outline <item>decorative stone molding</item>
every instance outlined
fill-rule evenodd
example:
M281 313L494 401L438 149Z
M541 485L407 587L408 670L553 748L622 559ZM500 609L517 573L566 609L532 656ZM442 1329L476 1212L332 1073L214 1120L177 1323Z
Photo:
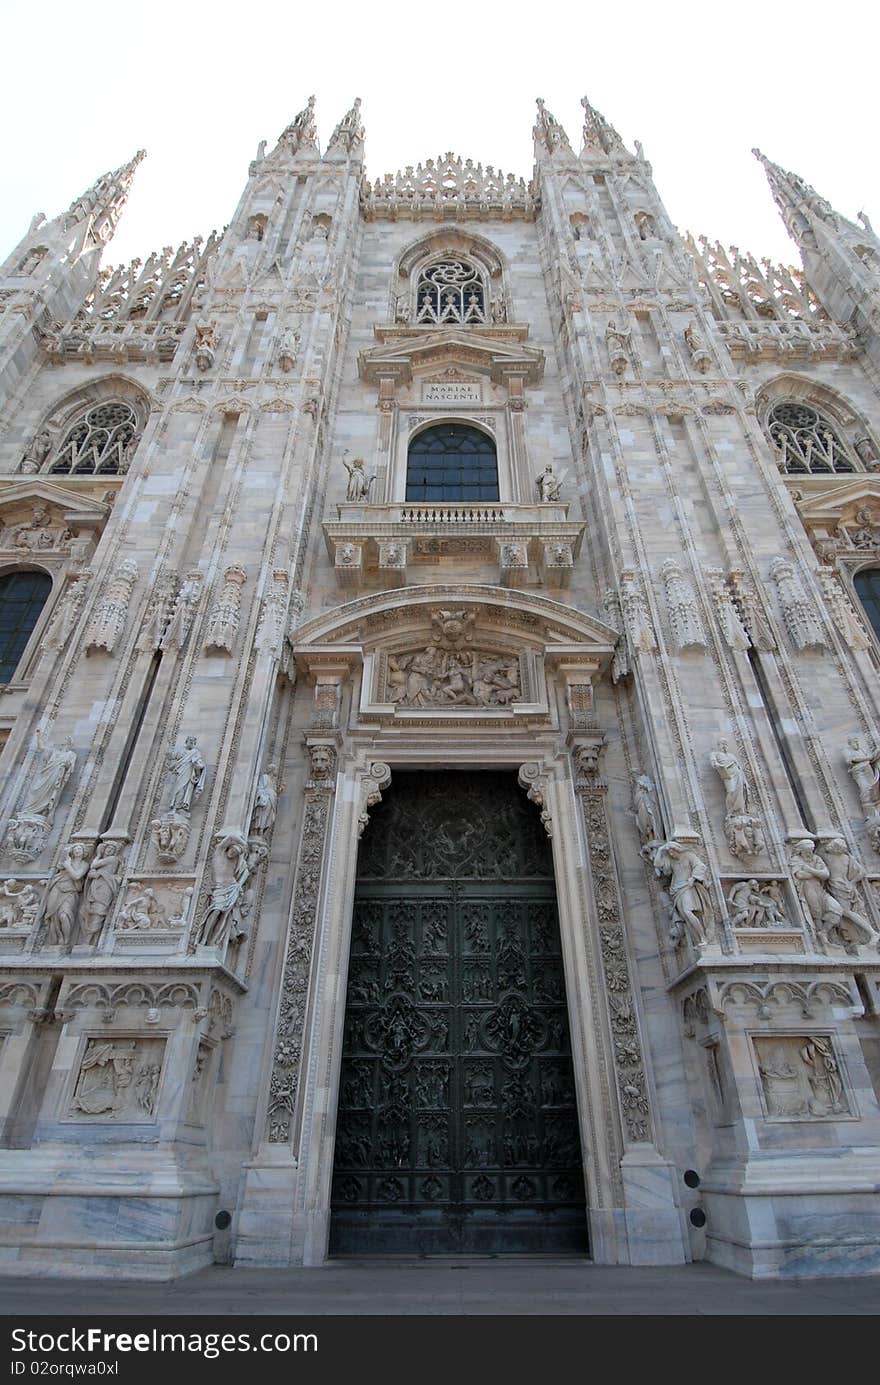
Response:
M744 1006L756 1009L758 1018L769 1020L772 1016L771 1006L782 1008L793 1005L798 1007L804 1019L814 1019L816 1009L844 1006L849 1010L860 1007L846 983L822 977L809 981L803 981L792 978L776 978L766 981L752 978L737 977L718 983L716 1008L724 1015L733 1006Z
M772 652L776 650L777 643L759 598L754 588L746 582L743 573L733 569L728 575L728 582L735 607L745 630L755 649L761 652Z
M369 810L381 802L382 794L391 784L392 774L390 766L383 762L373 762L370 766L368 773L360 778L360 810L358 816L357 836L361 837L369 821Z
M727 646L736 653L746 653L751 647L751 641L740 619L729 588L726 583L723 571L717 568L711 568L706 571L719 629Z
M504 219L534 219L539 205L536 192L521 179L448 153L397 174L388 174L372 183L366 180L361 191L361 208L366 219L383 218L420 220L425 219L470 218L481 219L491 214Z
M707 646L696 597L692 583L684 574L679 564L671 559L665 562L659 572L664 584L671 628L675 645L680 653L691 650L705 652Z
M832 568L824 567L818 570L818 580L823 593L832 623L848 649L856 651L864 651L870 647L870 640L850 601L845 594L837 575Z
M575 784L583 815L586 842L598 913L600 950L605 992L608 1001L618 1099L627 1143L642 1143L652 1139L652 1119L622 919L622 907L607 815L607 787L598 775L590 771L576 774Z
M293 901L286 946L269 1087L269 1098L265 1139L272 1144L288 1144L292 1136L292 1123L298 1090L309 979L327 832L335 784L335 751L332 746L309 746L311 774L306 786L304 815L292 897ZM324 752L316 757L318 748Z
M625 567L620 574L620 600L623 617L630 648L635 653L656 653L658 646L645 599L633 569Z
M191 627L196 605L200 594L203 576L199 569L191 570L182 580L171 608L167 624L161 639L160 647L162 651L181 651L184 647Z
M120 981L103 981L99 979L71 982L62 997L65 1010L92 1009L102 1011L105 1024L112 1022L118 1010L131 1007L158 1010L165 1008L198 1010L201 996L200 982L193 980L177 978L163 981L130 980Z
M233 650L240 619L243 586L247 580L247 574L239 564L233 564L225 569L223 576L223 583L220 595L213 608L209 619L207 636L204 647L206 652L216 651L231 654Z
M770 575L777 587L784 620L792 644L797 651L816 650L825 650L827 646L824 632L814 604L808 595L792 563L778 556L770 565Z
M105 649L107 653L113 654L116 643L123 631L134 585L138 577L138 567L136 562L130 558L122 561L109 581L106 593L97 606L88 627L85 640L85 650Z
M541 823L549 837L553 837L553 819L548 804L548 790L549 778L546 772L538 762L529 762L520 766L518 773L519 786L526 791L527 798L539 808Z
M286 614L289 591L289 577L286 569L274 569L269 583L262 600L254 642L255 651L279 659L283 646Z

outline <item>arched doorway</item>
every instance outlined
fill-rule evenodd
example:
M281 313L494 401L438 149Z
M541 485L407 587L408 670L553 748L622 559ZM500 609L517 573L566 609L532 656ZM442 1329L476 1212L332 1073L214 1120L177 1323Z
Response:
M358 859L337 1127L330 1233L330 1254L397 1254L587 1252L585 1196L551 855L545 833L511 772L395 772L393 786L371 816Z

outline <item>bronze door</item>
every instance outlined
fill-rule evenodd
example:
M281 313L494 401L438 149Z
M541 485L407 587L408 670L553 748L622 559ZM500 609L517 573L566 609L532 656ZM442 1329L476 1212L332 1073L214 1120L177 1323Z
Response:
M397 773L384 801L372 815L359 856L337 1128L330 1244L331 1254L402 1254L586 1252L585 1199L551 858L548 843L535 812L509 773Z

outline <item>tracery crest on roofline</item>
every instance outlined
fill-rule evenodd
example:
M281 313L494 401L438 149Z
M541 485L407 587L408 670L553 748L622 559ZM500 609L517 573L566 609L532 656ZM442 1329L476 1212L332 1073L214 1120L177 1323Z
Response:
M365 177L361 186L361 209L368 220L376 217L405 218L445 218L453 206L457 215L481 217L491 214L507 219L533 219L540 207L534 184L490 166L449 153L372 181Z

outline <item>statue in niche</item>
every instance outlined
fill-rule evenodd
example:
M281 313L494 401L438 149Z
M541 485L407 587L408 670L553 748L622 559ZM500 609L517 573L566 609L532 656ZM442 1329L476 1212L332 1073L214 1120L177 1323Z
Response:
M71 944L80 896L89 867L84 846L76 842L67 851L50 880L46 889L44 916L47 928L46 944L67 947Z
M561 499L561 488L565 478L558 478L553 471L552 465L548 462L542 472L536 479L536 483L541 503L559 503Z
M52 434L44 428L35 437L26 450L20 466L20 472L24 474L34 474L40 471L52 448Z
M635 779L633 790L633 808L638 833L641 844L640 853L646 860L653 860L653 853L659 845L658 823L659 813L654 782L648 775L638 774Z
M206 764L197 746L196 737L190 735L185 738L184 746L175 748L168 754L166 763L171 779L171 787L169 805L170 812L190 815L193 799L198 799L204 790L206 775Z
M15 860L24 863L36 859L44 849L52 826L59 799L71 775L76 762L76 755L70 740L64 741L60 747L55 747L45 740L43 729L36 732L36 745L41 757L26 789L22 805L9 821L6 849Z
M752 880L735 882L727 896L731 911L731 924L733 928L761 929L788 926L789 922L785 915L779 881L760 882Z
M375 475L367 479L364 459L355 457L349 465L347 459L347 450L343 455L343 465L348 474L347 495L347 501L355 503L368 501L371 487L375 480Z
M101 843L89 867L86 881L82 923L82 931L85 941L91 945L96 944L120 885L123 863L119 855L120 843L110 840Z
M259 774L250 824L250 834L266 838L270 835L277 813L278 789L277 776L279 767L274 763L269 765L267 770Z
M748 813L748 790L744 770L736 755L729 751L727 739L723 738L718 741L716 749L709 756L710 763L719 775L725 788L725 828L731 853L739 857L747 857L760 854L765 847L759 821Z
M823 844L822 855L828 870L827 892L838 902L842 912L840 920L829 928L829 939L841 946L849 955L857 955L858 943L880 944L880 936L872 926L867 917L854 907L859 903L858 884L865 879L866 873L860 864L849 852L842 837L833 837Z
M655 873L659 876L666 875L670 877L668 887L673 909L673 923L670 933L670 939L676 947L686 936L695 947L708 943L711 914L711 902L708 889L709 869L696 850L684 842L671 838L658 846L654 854Z
M45 740L43 730L38 730L36 737L37 748L42 754L42 761L31 779L19 814L23 816L42 816L51 823L61 794L75 766L76 756L70 739L64 741L58 749Z

